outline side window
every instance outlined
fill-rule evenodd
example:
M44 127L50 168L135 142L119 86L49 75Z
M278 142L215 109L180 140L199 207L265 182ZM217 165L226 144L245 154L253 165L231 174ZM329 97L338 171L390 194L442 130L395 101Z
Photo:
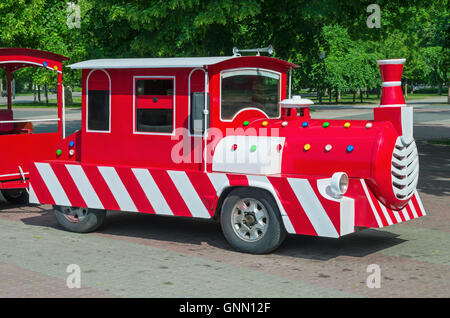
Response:
M136 105L136 132L142 132L171 133L174 128L174 78L167 79L165 78L144 78L142 79L136 79L135 85Z
M89 74L87 86L88 86L87 107L87 131L110 131L110 81L108 75L103 71L97 70Z

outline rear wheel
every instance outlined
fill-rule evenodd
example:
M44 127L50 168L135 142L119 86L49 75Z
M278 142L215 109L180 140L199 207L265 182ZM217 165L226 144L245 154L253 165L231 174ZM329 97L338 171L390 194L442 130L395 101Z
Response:
M9 202L15 204L24 204L29 203L29 196L26 190L24 189L2 189L1 192L4 198Z
M97 209L85 208L72 207L60 206L54 206L54 211L57 219L61 226L65 229L72 232L85 233L94 231L98 229L102 224L106 215L106 211Z
M265 191L253 188L239 188L231 192L225 200L222 208L221 217L221 226L225 237L232 247L239 251L255 254L261 254L268 253L276 249L282 243L286 236L286 232L282 223L278 207L272 196Z

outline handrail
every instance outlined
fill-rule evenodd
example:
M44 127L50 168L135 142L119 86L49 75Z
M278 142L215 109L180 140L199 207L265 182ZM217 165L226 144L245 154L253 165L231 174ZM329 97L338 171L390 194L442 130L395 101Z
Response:
M56 121L60 121L60 118L53 118L49 119L20 119L16 120L0 121L0 124L13 123L18 123L35 122L41 122Z

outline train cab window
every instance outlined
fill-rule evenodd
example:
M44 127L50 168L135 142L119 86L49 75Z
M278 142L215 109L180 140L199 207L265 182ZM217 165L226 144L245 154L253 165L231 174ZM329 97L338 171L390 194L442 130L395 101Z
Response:
M280 77L279 73L257 69L242 69L226 71L221 73L221 119L226 120L231 120L237 113L246 108L256 108L264 112L270 118L274 118L279 117L280 113L279 105L280 95Z
M137 79L135 84L136 106L136 131L139 132L166 133L172 133L174 126L174 78L167 79L165 78L148 78L144 79Z
M87 131L110 131L110 82L108 74L101 70L96 70L89 75L87 83L88 94L87 95Z

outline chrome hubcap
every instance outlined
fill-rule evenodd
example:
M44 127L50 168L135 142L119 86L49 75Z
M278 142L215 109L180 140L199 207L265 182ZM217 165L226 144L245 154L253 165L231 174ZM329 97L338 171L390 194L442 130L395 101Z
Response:
M86 217L89 209L85 208L67 207L62 207L61 210L64 214L67 220L73 223L77 223L83 221Z
M255 242L261 239L267 231L269 219L267 210L262 203L255 199L251 198L245 198L237 202L233 208L231 215L231 222L234 232L243 240L250 242Z

